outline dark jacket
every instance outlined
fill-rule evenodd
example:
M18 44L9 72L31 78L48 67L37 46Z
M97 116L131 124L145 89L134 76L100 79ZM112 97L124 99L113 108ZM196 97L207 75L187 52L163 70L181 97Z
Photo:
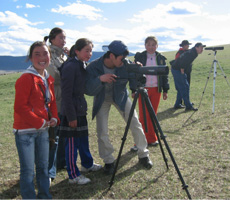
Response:
M181 55L187 51L189 51L182 48L180 48L176 54L175 57L175 59L179 58L180 56ZM190 64L190 66L185 69L185 72L187 75L191 73L192 69L192 64Z
M105 97L105 84L100 81L99 77L104 74L104 68L103 70L104 61L103 63L104 59L103 56L98 59L93 61L88 65L86 69L87 73L86 84L86 94L92 96L94 96L94 100L92 118L94 118L100 109L102 104L103 104ZM126 86L129 81L130 90L135 90L136 88L136 81L134 77L133 73L128 73L125 66L121 66L123 67L119 67L115 68L115 70L114 74L120 78L115 81L114 83L113 92L113 100L119 107L123 112L125 107L125 106L128 96L128 91Z
M157 76L158 80L158 92L167 92L169 89L168 76ZM147 58L147 51L142 51L144 52L137 52L134 57L135 58L135 62L139 61L144 66L146 66ZM156 61L157 65L166 65L166 59L163 55L156 51Z
M172 64L172 68L176 70L184 69L186 71L190 68L192 63L198 55L195 47L193 47L193 48L187 51L180 55L180 57L176 59L174 63Z
M69 58L63 65L61 69L61 83L62 97L61 114L66 116L68 121L72 121L77 119L77 116L84 116L88 113L86 113L87 109L87 103L84 96L85 91L85 87L86 71L83 62L78 60L75 58Z

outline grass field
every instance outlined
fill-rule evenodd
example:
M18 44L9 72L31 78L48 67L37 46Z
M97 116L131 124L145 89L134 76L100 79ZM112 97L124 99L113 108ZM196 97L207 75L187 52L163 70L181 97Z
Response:
M189 186L188 189L193 199L230 199L230 150L229 146L230 142L230 87L227 83L230 73L230 45L225 45L224 51L217 51L217 58L227 77L226 80L221 73L221 71L217 65L217 74L215 90L215 111L212 115L213 97L213 73L210 74L210 79L208 79L209 74L214 58L213 51L204 51L195 61L193 66L190 97L192 102L198 107L203 93L203 98L199 109L186 124L184 124L193 112L186 112L183 110L174 110L173 107L176 97L176 93L171 72L169 74L170 90L166 101L161 100L157 116L164 134L168 136L166 139L185 182ZM105 176L102 171L84 174L93 181L89 184L84 186L74 185L68 185L68 178L66 170L59 171L56 178L52 184L50 190L54 199L169 199L187 199L186 193L182 188L181 182L163 142L164 151L168 159L169 169L168 172L159 147L150 147L150 157L155 166L150 170L145 170L138 165L138 159L136 154L129 151L133 144L133 140L129 131L122 155L112 188L108 191L110 176ZM4 75L0 77L0 173L0 199L20 199L19 180L19 162L13 134L12 133L14 94L14 84L20 73ZM115 149L114 155L117 156L126 125L117 111L112 107L109 120L109 128L111 140ZM97 146L96 129L95 120L91 121L92 97L86 96L89 108L88 115L90 147L93 156L96 162L103 165L103 161L99 158ZM173 59L175 52L168 52L164 54L169 61ZM204 92L206 82L207 86Z

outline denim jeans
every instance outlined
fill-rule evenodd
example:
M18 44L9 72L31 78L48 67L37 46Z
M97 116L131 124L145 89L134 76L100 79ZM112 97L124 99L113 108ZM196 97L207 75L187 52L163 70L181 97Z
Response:
M174 78L175 87L177 91L177 97L176 101L174 105L174 107L178 107L181 102L182 98L184 101L184 105L185 103L186 108L189 108L188 109L192 107L192 104L191 104L189 95L190 91L189 84L187 79L187 75L186 74L182 74L180 70L177 70L171 69L172 74Z
M20 165L20 185L21 195L23 199L51 199L52 197L49 191L48 163L49 147L49 139L47 130L43 130L41 131L37 131L32 133L20 134L16 132L15 135L15 139L19 157ZM36 166L36 177L38 193L36 197L34 182L34 163Z

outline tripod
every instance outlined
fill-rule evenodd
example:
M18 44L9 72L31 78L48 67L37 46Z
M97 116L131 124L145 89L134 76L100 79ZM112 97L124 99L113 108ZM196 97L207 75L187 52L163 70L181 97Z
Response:
M217 50L223 50L223 48L207 48L209 49L205 48L208 50L213 50L214 52L214 59L210 69L204 89L202 93L202 96L199 103L198 110L200 106L205 92L206 90L207 85L210 78L211 73L213 72L213 101L212 110L212 114L214 114L215 106L215 87L217 72L217 65L218 65L222 72L222 74L224 77L229 87L230 85L228 79L227 81L227 76L225 74L223 69L219 63L216 58ZM184 122L183 126L187 123L190 118L191 120L191 118L195 112L193 112L189 118Z
M113 174L109 183L110 184L109 189L111 188L114 182L115 174L116 173L119 162L124 145L125 141L126 141L127 135L131 121L139 95L140 95L147 108L147 110L149 114L155 131L158 139L162 155L167 168L168 170L168 166L167 159L164 152L162 144L160 138L163 140L167 150L170 156L177 173L182 183L182 187L186 192L189 199L191 199L190 193L189 193L188 189L188 185L185 184L185 183L178 167L171 151L165 138L166 138L162 130L158 121L155 113L149 98L148 95L147 91L143 86L139 86L137 90L132 104L129 116L125 130L122 140L121 146L119 152L116 162ZM161 137L159 137L158 130L159 130Z

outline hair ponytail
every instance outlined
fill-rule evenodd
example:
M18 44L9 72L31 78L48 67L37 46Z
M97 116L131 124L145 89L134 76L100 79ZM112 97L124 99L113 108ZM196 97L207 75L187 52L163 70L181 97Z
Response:
M44 42L48 42L47 41L49 38L49 36L45 36L44 38Z

